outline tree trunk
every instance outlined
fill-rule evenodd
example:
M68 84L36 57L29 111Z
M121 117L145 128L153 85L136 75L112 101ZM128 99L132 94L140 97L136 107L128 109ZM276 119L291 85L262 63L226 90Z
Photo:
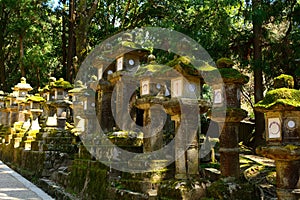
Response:
M252 13L253 11L253 36L254 38L253 43L254 53L253 57L254 65L254 95L255 103L263 99L263 83L262 62L262 51L261 47L262 41L261 43L262 35L262 23L261 16L259 16L257 11L262 8L261 7L261 1L259 0L253 0L252 2L253 8ZM256 147L263 144L264 142L263 136L265 129L264 117L263 113L259 113L255 111L254 113L255 115L255 128L254 147Z
M2 30L0 33L0 89L2 90L6 89L6 78L5 61L5 55L4 38Z
M70 0L69 3L69 35L68 46L67 65L66 77L68 82L73 82L74 78L73 65L73 58L74 58L76 54L75 49L76 48L75 43L75 37L74 33L75 25L75 2L74 0Z
M23 63L24 52L23 41L23 36L21 33L19 36L19 43L20 57L19 64L22 78L23 77L27 76L26 75L25 69Z
M78 25L76 28L76 33L75 31L76 37L76 55L78 58L78 64L76 65L80 65L86 57L88 49L87 48L87 36L91 21L97 10L98 4L98 0L94 0L89 10L87 7L87 3L86 0L81 0L79 4L78 12L78 16L79 20L78 21ZM78 69L76 67L75 69L75 73L77 73Z
M5 90L6 88L6 73L4 59L4 53L2 49L0 49L0 88L1 90Z
M66 80L67 79L66 75L67 69L67 43L66 30L67 32L66 28L67 18L65 17L67 17L65 13L65 11L63 8L62 13L62 60L63 72L63 76ZM66 4L66 0L63 0L62 3L64 5Z
M1 12L0 21L0 25L1 29L0 34L0 90L7 90L6 77L6 72L5 63L7 58L6 57L5 44L7 32L7 27L8 23L9 15L10 14L5 11L5 4L2 4L1 7L0 14Z

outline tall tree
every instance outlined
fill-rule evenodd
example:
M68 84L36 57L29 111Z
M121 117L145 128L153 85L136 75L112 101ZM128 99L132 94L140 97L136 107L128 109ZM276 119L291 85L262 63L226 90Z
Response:
M74 65L73 61L76 54L76 49L75 30L76 15L75 8L75 0L69 0L69 17L68 36L68 46L67 63L67 67L66 78L69 82L73 82L75 74L74 73Z
M252 1L253 11L252 9L253 15L253 47L254 55L253 53L254 75L254 97L255 103L256 103L263 99L263 80L262 59L262 23L263 17L261 16L262 12L261 4L261 0L254 0ZM255 146L257 146L263 143L264 139L263 140L264 126L264 117L263 113L258 113L260 112L255 111L255 142L254 140Z

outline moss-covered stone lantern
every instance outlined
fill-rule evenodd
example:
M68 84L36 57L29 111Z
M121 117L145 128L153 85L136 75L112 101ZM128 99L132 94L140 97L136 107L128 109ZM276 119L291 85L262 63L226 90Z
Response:
M146 59L146 55L150 52L149 51L142 49L141 46L134 42L131 33L124 33L122 36L122 41L113 48L112 49L112 53L107 56L115 60L114 67L111 72L107 75L107 79L101 82L105 84L100 84L100 94L102 87L107 95L107 96L111 95L115 102L112 106L113 116L115 116L116 128L120 130L125 130L129 131L132 127L132 121L128 115L128 105L136 94L135 90L138 84L138 82L132 78L135 74L142 61ZM116 93L114 94L106 89L115 89ZM104 82L108 80L108 84ZM103 101L100 103L108 103ZM127 95L128 93L133 95Z
M277 183L277 195L279 200L283 199L294 200L299 199L300 181L300 171L299 173L300 165L300 90L293 89L294 81L292 76L282 74L274 79L274 89L267 92L263 100L254 105L256 110L265 114L266 138L267 146L256 148L257 153L275 160L277 176L276 175Z
M198 134L197 130L189 130L187 134L181 134L182 127L187 127L194 126L195 119L198 118L203 110L207 110L207 103L201 100L201 90L203 82L199 72L199 66L194 66L192 63L192 59L187 56L176 57L166 65L174 70L166 73L168 73L171 80L171 91L170 89L171 96L170 100L163 103L166 112L171 116L171 120L174 121L177 136L175 139L175 152L176 158L175 165L176 167L175 178L180 179L185 179L199 175L199 153ZM192 115L196 112L196 116Z
M30 84L26 83L26 78L22 77L20 83L19 83L12 88L13 89L13 93L16 95L13 95L20 98L24 98L25 100L27 93L28 95L28 92L32 90L32 86L31 88Z
M128 33L124 33L122 36L122 40L121 45L122 48L130 48L135 51L129 51L129 52L122 55L119 55L116 59L116 71L124 71L135 72L139 66L141 61L140 57L145 55L145 53L148 53L145 50L141 51L142 50L136 51L137 50L135 49L140 49L140 46L133 42L133 38L132 34Z
M47 88L44 91L49 98L48 97L46 98L50 100L48 101L47 102L48 109L47 110L47 115L48 117L46 122L46 126L49 127L53 127L64 130L65 128L65 123L67 119L70 112L69 110L69 106L73 104L70 100L69 102L69 97L68 90L72 89L74 87L67 81L65 81L62 77L58 80L55 79L57 78L51 77L49 80L49 84Z
M72 89L74 87L67 81L66 81L62 78L60 78L60 79L56 81L51 85L50 86L50 90L54 91L54 100L64 100L64 99L68 98L68 90Z
M80 114L78 112L83 110L83 102L82 97L84 93L84 92L87 88L83 83L83 82L79 80L75 82L74 89L69 90L68 92L69 94L72 98L72 103L71 108L74 110L76 110L76 113Z
M10 111L10 125L13 125L15 121L16 122L17 122L19 118L19 107L20 105L25 99L28 94L28 92L32 90L32 86L31 88L30 84L26 83L26 78L22 77L19 83L12 88L13 90L13 91L9 96L8 94L8 99L10 99L10 106L8 107Z
M177 58L176 58L168 63L167 65L178 71L178 76L175 76L171 78L171 97L174 98L195 98L195 97L199 98L201 93L202 83L201 77L200 77L198 72L193 66L191 63L191 59L187 56L181 56Z
M144 152L150 152L158 150L162 148L163 144L163 138L162 127L160 127L160 123L164 120L165 112L163 108L162 103L170 99L166 96L166 91L169 84L168 78L166 74L171 68L165 65L160 65L155 62L155 56L151 54L148 57L148 64L144 65L139 68L136 74L140 82L140 96L135 102L135 106L144 112L142 117L143 121L142 124L144 128L143 130L144 136L143 143L144 141Z
M232 68L234 64L233 61L227 58L221 58L216 62L218 70L221 76L221 80L217 76L212 78L213 99L214 109L210 118L218 123L220 128L220 168L222 176L227 177L231 177L238 178L240 174L239 154L238 137L238 129L240 121L247 116L247 112L240 108L241 104L241 89L242 85L248 82L249 78L241 73L237 69Z
M163 97L164 96L169 96L170 92L168 90L169 85L168 77L164 76L164 74L172 68L169 67L164 65L160 65L156 63L155 59L156 59L154 55L150 54L148 57L148 64L143 66L139 68L136 74L140 81L140 96L153 96L151 97L159 96Z
M30 108L29 112L32 118L32 123L30 129L31 130L39 130L41 128L39 124L39 118L38 118L41 114L43 112L42 107L42 102L43 104L46 100L38 94L33 95L35 96L31 96L27 98L26 97L26 102L30 104Z

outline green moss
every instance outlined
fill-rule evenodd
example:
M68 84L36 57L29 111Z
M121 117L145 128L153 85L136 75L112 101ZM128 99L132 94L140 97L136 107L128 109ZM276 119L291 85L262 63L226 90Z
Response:
M206 74L206 76L205 74L206 80L210 80L212 82L217 79L219 79L219 76L215 73L219 72L224 81L228 82L232 82L244 84L248 82L249 82L249 77L243 74L237 70L232 68L215 68L211 66L207 65L207 66L199 68L199 70ZM220 80L216 80L218 81Z
M199 70L205 72L211 72L216 70L218 69L212 66L207 64L207 65L200 67Z
M190 57L186 56L181 56L179 57L178 57L167 63L166 65L171 67L175 68L179 66L185 71L189 74L196 74L197 76L198 72L197 67L193 66L192 62L191 64L192 59Z
M226 108L226 115L229 116L242 116L246 117L248 113L246 110L239 108L233 108L230 107ZM219 113L223 114L225 112L224 108L220 107L222 108L215 108L212 110L211 108L208 112L208 115L212 115L210 114L214 113L216 114Z
M68 91L70 93L82 93L84 90L84 88L75 88Z
M135 49L140 49L141 47L137 44L131 41L122 41L121 44L121 46L126 47L127 47Z
M92 161L75 160L75 161L72 166L71 171L69 178L69 181L68 190L73 192L78 195L81 199L107 199L107 193L106 191L108 187L107 180L107 170L106 168L102 168L101 165L98 165Z
M136 76L138 77L143 76L151 76L159 74L163 74L172 69L172 68L169 67L164 65L154 64L149 64L144 66L143 66L139 68L135 75Z
M27 98L26 98L25 102L31 101L36 102L45 102L46 100L38 94L33 95L35 96L31 96Z
M242 74L242 73L235 69L231 68L222 68L220 69L219 70L219 71L223 79L226 79L228 81L240 82L244 84L248 82L249 81L249 77Z
M226 182L222 180L220 180L211 184L211 186L207 188L207 198L210 198L224 200L230 199L241 200L248 200L259 199L259 198L255 191L256 191L255 187L251 184L246 182L245 183L241 182Z
M73 88L72 84L69 83L71 82L66 81L62 78L60 78L60 79L54 82L53 85L54 88L60 88L67 89L71 89Z
M205 169L205 168L209 168L220 169L220 163L214 163L210 162L212 163L200 163L200 168Z
M300 149L300 147L295 145L289 144L290 145L285 145L287 146L283 147L289 150L292 151Z
M275 78L274 81L274 88L294 88L294 80L292 76L284 74L281 74L281 75Z
M263 100L258 102L255 106L256 109L271 109L278 105L285 106L287 106L300 109L300 92L299 90L284 88L278 88L280 89L275 89L268 92Z
M42 93L43 92L45 92L50 91L49 86L50 85L46 85L44 88L40 89L37 90Z
M177 65L182 65L192 67L194 66L191 63L191 58L190 58L187 56L181 56L179 57L178 57L167 63L168 66L173 67Z
M217 60L216 64L218 68L231 68L234 64L234 63L231 59L227 58L221 58Z

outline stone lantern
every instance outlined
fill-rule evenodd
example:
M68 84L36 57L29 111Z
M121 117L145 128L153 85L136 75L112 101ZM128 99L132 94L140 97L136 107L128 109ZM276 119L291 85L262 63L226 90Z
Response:
M274 79L274 89L267 92L263 100L259 102L255 105L255 109L259 112L265 113L266 137L267 146L256 148L257 153L275 160L276 167L277 191L278 200L286 199L293 200L299 199L300 183L300 145L300 91L293 89L294 81L292 76L282 74Z
M98 121L99 120L95 119L96 113L96 108L94 92L91 88L86 88L88 89L85 89L82 95L83 107L83 114L82 118L84 118L85 122L85 132L88 133L95 133L96 131L96 123L98 123Z
M157 64L155 60L155 56L151 54L151 55L148 56L148 64L144 66L140 67L136 74L140 80L140 96L161 96L161 97L170 95L170 93L168 89L169 82L168 77L164 76L165 73L171 69L172 68L170 68L166 66Z
M27 94L28 94L28 92L32 90L32 86L31 88L30 84L26 83L26 78L22 77L20 83L19 83L12 88L14 93L17 94L14 96L25 99Z
M177 58L176 58L168 63L167 65L174 68L178 73L177 75L173 75L171 79L171 97L174 98L200 98L201 94L202 83L202 79L199 75L198 71L193 67L191 63L191 59L187 56L182 56Z
M124 71L135 72L139 66L140 64L140 57L146 55L143 53L148 52L139 50L140 51L129 51L128 53L121 55L116 58L116 71ZM136 48L140 47L139 46L133 42L133 39L131 34L129 33L124 33L122 36L122 41L121 43L122 47L135 49Z
M41 103L45 102L45 99L38 94L33 95L35 96L31 96L26 99L26 102L29 103L30 107L30 108L29 112L32 118L32 122L30 130L37 130L41 129L40 124L39 126L39 121L38 117L40 116L43 111L41 108Z
M49 97L50 101L47 101L48 110L48 118L46 124L49 127L56 127L63 130L65 129L65 123L67 119L69 111L69 107L72 103L69 99L68 90L72 89L74 87L67 81L65 81L62 77L58 80L55 79L57 78L51 77L49 83L49 92L47 90L47 92L51 96Z
M78 80L78 82L77 80L74 86L74 89L69 90L68 93L71 97L72 101L72 105L70 105L71 109L73 109L74 115L76 115L74 119L75 121L77 116L83 115L82 110L83 112L83 104L84 106L83 97L84 91L85 91L87 87L85 85L84 86L82 81Z
M143 122L144 144L144 152L150 152L158 150L162 148L163 144L163 134L161 124L164 120L165 112L163 106L163 102L169 100L169 95L167 91L168 86L170 81L166 74L171 68L165 65L160 65L155 62L155 55L148 55L148 64L141 66L138 70L136 74L140 81L140 97L136 100L135 105L137 108L143 111Z
M9 108L10 112L10 125L12 125L19 120L19 115L22 115L22 111L19 112L20 105L25 99L28 94L28 92L32 90L32 86L31 88L30 84L26 83L26 78L22 77L20 83L19 83L12 88L13 90L13 91L8 97L10 100L10 104ZM23 118L22 116L21 118Z
M239 107L241 106L240 100L241 94L241 89L242 85L248 82L249 78L241 73L237 70L232 68L234 64L230 59L226 58L221 58L216 62L218 70L221 76L221 77L216 76L212 78L211 82L213 91L213 101L214 107L211 113L210 118L215 121L219 124L220 134L220 166L221 174L226 177L231 177L238 178L240 173L239 155L238 136L238 129L240 121L247 116L247 112Z
M130 105L136 94L135 90L138 84L133 78L140 64L145 58L149 51L143 50L137 43L133 42L132 35L128 33L122 34L122 41L113 49L113 53L108 56L116 60L112 73L107 74L107 80L102 81L108 81L111 87L103 85L105 89L111 88L112 89L115 87L116 94L111 93L108 91L105 92L112 97L116 103L112 105L113 115L116 119L115 120L117 129L122 130L130 130L132 127L132 122L129 115L128 110L128 103ZM133 95L125 95L129 93ZM101 84L100 87L101 90Z
M67 90L74 88L73 87L68 81L66 81L62 78L60 78L60 79L52 83L52 86L50 82L50 90L53 97L53 93L54 95L54 100L63 100L67 98L68 96Z
M176 134L175 143L175 152L176 158L175 165L176 167L175 178L180 179L184 179L199 175L199 155L198 132L196 129L192 134L190 129L186 130L181 127L199 126L198 122L201 111L206 111L208 108L208 104L201 100L202 77L199 74L198 66L193 66L191 58L187 56L182 56L180 57L175 57L174 60L170 61L167 65L173 69L169 74L171 81L171 99L163 103L166 112L171 116L171 120L174 121ZM196 112L196 116L191 114ZM184 135L179 133L183 131ZM184 112L180 111L184 110ZM187 130L188 134L186 134Z

